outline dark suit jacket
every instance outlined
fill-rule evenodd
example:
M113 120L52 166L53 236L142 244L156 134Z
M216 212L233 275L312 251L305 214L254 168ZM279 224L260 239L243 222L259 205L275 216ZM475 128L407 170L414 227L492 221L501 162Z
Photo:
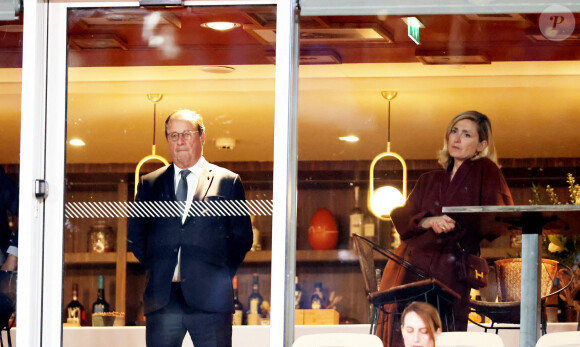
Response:
M395 253L445 284L462 296L462 300L453 305L456 330L463 330L467 328L468 303L470 288L457 280L455 261L458 240L462 246L476 255L482 237L492 238L498 235L482 235L479 230L462 228L458 223L454 230L445 234L436 234L433 230L420 227L419 222L425 217L442 215L442 206L513 205L512 197L504 177L497 165L487 158L481 158L476 160L466 160L459 168L451 181L451 172L443 169L429 172L420 177L404 206L394 209L390 215L402 241ZM385 268L380 286L382 290L403 284L412 282L420 279L417 275L406 270L395 262L389 261ZM392 320L390 315L382 328L377 329L377 335L394 347L403 346L400 333L390 334ZM392 326L398 330L400 324L397 322Z
M18 185L7 176L3 167L0 165L0 251L6 257L6 251L10 244L10 240L12 237L12 232L9 227L7 211L16 217L18 214L19 194Z
M128 230L128 247L148 271L148 281L144 297L144 313L148 314L166 306L169 301L172 279L177 262L178 251L181 246L181 286L187 305L191 308L208 312L232 312L233 306L232 279L252 244L252 229L249 215L239 216L202 216L188 216L183 226L180 217L133 217L129 219ZM201 170L193 201L214 201L245 200L244 190L239 175L215 165L206 163ZM164 202L175 201L174 165L169 165L142 177L138 186L136 201Z

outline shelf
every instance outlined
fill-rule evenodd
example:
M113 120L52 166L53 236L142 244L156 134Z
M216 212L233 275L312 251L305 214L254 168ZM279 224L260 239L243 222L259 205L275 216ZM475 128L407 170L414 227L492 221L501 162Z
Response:
M113 265L116 264L117 256L117 252L109 252L105 253L65 253L64 260L65 258L65 264L69 265L72 264L109 264Z
M346 249L340 249L336 250L327 250L323 251L305 250L298 250L296 256L297 263L298 262L358 262L358 257L354 250Z
M139 262L135 256L132 252L127 252L127 262L130 263L139 263Z
M521 257L521 248L481 248L481 256L488 260L493 260L509 258L517 258Z
M358 258L354 251L349 249L339 249L337 250L325 250L321 251L311 250L297 250L296 255L296 261L302 263L315 262L332 262L349 263L358 262ZM116 253L112 252L110 253L65 253L65 264L114 264L116 260ZM482 248L481 254L484 258L493 260L504 258L521 257L521 249L517 248ZM248 252L243 263L267 263L271 262L271 251L252 251ZM127 253L127 263L138 263L138 261L132 253ZM385 257L377 255L374 260L385 261Z
M337 250L326 250L322 251L308 250L298 250L296 256L297 262L358 262L358 259L353 250L345 249L339 249ZM247 253L243 263L267 263L271 262L271 250L266 250L264 251L251 251ZM127 260L130 263L139 263L132 253L128 253ZM379 260L385 258L376 258Z
M321 251L311 250L297 250L296 255L296 262L356 262L359 260L353 250L345 249L339 249L337 250L325 250ZM243 263L252 263L271 262L271 251L251 251L246 254L246 256Z
M354 250L346 249L339 249L337 250L326 250L322 251L308 250L297 250L296 255L296 261L301 263L314 262L329 262L352 263L358 262L358 258ZM492 260L504 258L521 257L521 248L482 248L481 254L484 258ZM248 252L244 261L244 263L252 263L271 262L271 251L255 251L253 252ZM375 261L385 261L386 257L376 254L375 255Z
M337 249L333 250L296 250L296 261L299 263L310 263L308 262L316 263L323 262L358 263L358 257L354 251L349 249ZM271 251L249 251L244 259L244 263L262 263L271 261ZM386 259L379 255L374 259L379 260L384 260Z

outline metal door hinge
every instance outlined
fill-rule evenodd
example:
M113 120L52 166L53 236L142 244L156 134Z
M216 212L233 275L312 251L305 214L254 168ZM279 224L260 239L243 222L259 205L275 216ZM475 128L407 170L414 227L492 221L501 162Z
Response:
M35 182L35 194L36 198L41 199L45 199L48 197L48 193L49 189L48 182L42 179L36 179Z

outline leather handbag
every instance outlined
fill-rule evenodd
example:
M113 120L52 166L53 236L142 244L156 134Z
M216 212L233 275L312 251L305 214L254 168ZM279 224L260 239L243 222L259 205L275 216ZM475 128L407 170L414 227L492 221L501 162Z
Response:
M468 285L472 288L478 289L487 286L488 282L489 268L487 260L477 255L471 254L461 247L458 242L459 253L457 257L458 277L460 281Z

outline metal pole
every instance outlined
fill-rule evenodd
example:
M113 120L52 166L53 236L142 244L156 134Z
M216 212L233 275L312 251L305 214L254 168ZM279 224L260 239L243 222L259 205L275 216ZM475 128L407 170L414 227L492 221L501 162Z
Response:
M278 3L276 42L276 87L274 153L274 182L273 193L274 203L272 224L274 229L272 237L271 294L272 306L270 332L270 347L291 347L294 340L294 281L296 261L296 206L297 184L297 120L298 74L299 44L298 40L299 28L299 4L293 0Z
M153 146L155 146L156 142L155 144L156 135L155 137L156 123L156 103L154 103L154 107L153 124Z
M531 212L533 213L523 213L522 218L523 223L522 228L522 245L521 290L520 323L520 347L524 347L535 346L539 338L540 324L540 286L539 282L540 274L539 243L539 235L542 231L541 213Z

